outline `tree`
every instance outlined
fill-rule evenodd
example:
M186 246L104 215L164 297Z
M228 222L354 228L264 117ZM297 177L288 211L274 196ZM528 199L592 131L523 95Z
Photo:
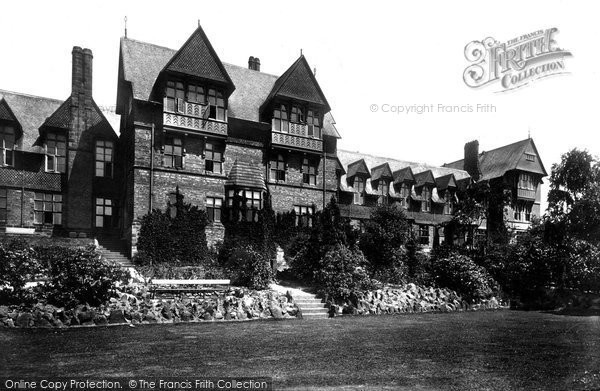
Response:
M552 239L561 242L565 242L572 238L587 240L596 244L600 243L600 162L584 150L573 149L561 156L561 162L553 165L550 180L550 190L548 195L549 211L548 231L552 233Z

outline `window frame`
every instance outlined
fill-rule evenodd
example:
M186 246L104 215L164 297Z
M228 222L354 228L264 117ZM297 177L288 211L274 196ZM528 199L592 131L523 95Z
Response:
M0 189L0 226L6 226L8 222L8 188L4 187L3 187L1 188Z
M67 165L67 140L65 135L58 132L47 132L44 140L45 162L45 172L66 173ZM55 145L51 147L48 146L51 142ZM52 162L52 168L50 168L50 162ZM63 148L59 148L62 143ZM62 151L63 154L58 153Z
M361 176L355 176L353 181L353 185L352 186L356 191L354 195L353 203L357 205L364 205L365 199L364 193L366 188L366 179ZM359 189L360 186L363 189Z
M115 215L114 212L116 208L116 203L113 199L101 197L95 197L94 210L94 227L106 229L114 227L116 221L114 218ZM99 225L98 221L102 221ZM99 209L101 211L99 214ZM101 220L97 220L100 218Z
M315 213L315 205L294 205L293 208L295 215L295 227L306 227L311 228L313 225L313 221Z
M113 178L114 172L114 142L109 140L99 140L101 139L95 141L95 177ZM107 150L111 152L107 156L111 159L106 161L107 155ZM98 174L99 166L102 171L102 175ZM99 149L103 150L100 154ZM98 160L101 155L102 159ZM101 143L104 145L99 145ZM109 173L107 176L107 171Z
M221 144L211 141L205 141L204 149L205 171L210 173L221 174L223 173L223 158L224 154L223 149ZM215 167L218 167L218 170L215 170Z
M322 128L320 112L312 109L308 109L306 114L307 132L307 137L310 137L318 139L322 139Z
M34 224L39 225L49 225L62 226L62 201L63 203L62 194L58 193L34 192ZM51 222L46 221L49 218Z
M17 138L16 135L16 129L14 126L5 124L0 124L0 165L6 167L14 167L15 159L14 152L16 145ZM7 146L7 137L12 136L12 146ZM10 155L10 164L8 161ZM10 129L10 132L7 130Z
M285 133L289 133L290 121L290 115L288 107L284 104L281 104L273 108L272 123L272 130L275 131Z
M222 209L224 202L222 197L207 196L205 199L205 207L207 215L208 221L212 223L220 223L222 220Z
M163 167L178 169L183 169L185 166L185 154L184 141L183 137L172 135L165 135L164 139L163 150L163 155L162 159ZM181 158L180 159L180 165L177 165L177 157ZM180 154L176 153L176 150L179 148L181 152ZM179 140L179 144L176 144L176 140Z
M303 158L302 164L303 184L311 186L316 186L317 184L318 169L317 166L318 166L315 162L308 158Z
M287 172L287 165L286 160L283 154L278 154L276 159L270 161L270 180L276 182L286 182Z
M424 185L421 190L421 197L425 199L421 201L421 212L431 212L431 197L432 191L428 186Z

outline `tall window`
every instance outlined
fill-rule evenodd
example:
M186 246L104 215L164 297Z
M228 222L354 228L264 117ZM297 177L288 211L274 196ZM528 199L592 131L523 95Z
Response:
M96 140L96 158L95 175L98 177L112 177L113 173L113 141Z
M181 138L177 137L170 136L166 136L165 139L164 151L163 160L163 164L165 167L178 168L183 168L183 143Z
M45 224L62 225L62 194L38 193L34 193L34 224Z
M63 173L66 172L66 139L65 135L59 134L52 132L48 132L46 136L45 146L46 158L46 169L47 171Z
M302 227L312 227L313 223L314 207L310 206L294 205L294 211L296 216L295 219L295 225Z
M286 181L286 164L284 159L281 154L277 156L277 160L271 161L271 165L270 174L271 180L276 181Z
M321 138L321 129L319 113L312 110L308 110L307 114L308 136L310 137Z
M95 200L95 226L98 228L102 228L104 227L109 228L113 226L113 204L112 200L103 198L98 198L98 196Z
M225 101L223 97L223 93L221 91L214 89L209 89L208 94L209 114L209 118L214 119L221 121L225 121Z
M534 175L527 173L520 173L518 187L522 189L533 190L537 189L536 188L536 183Z
M206 142L205 147L205 171L209 172L218 173L222 173L222 159L223 155L218 145L217 145L212 142Z
M167 111L176 112L182 112L185 94L184 86L182 82L167 81L167 86L165 90L165 107Z
M303 177L303 183L305 184L312 185L316 185L316 172L317 170L316 165L311 162L308 158L304 158L303 161L302 167Z
M356 192L354 194L354 204L364 205L364 201L365 179L361 177L355 177L353 186Z
M7 189L5 188L0 188L0 225L6 225L7 221Z
M290 122L297 123L304 123L305 121L303 109L297 106L292 106L291 114L290 118Z
M448 190L446 190L444 196L445 201L444 208L444 214L450 215L453 214L454 210L453 206L454 206L451 192Z
M379 192L378 204L386 204L388 199L389 193L389 182L383 179L378 181L378 194Z
M14 160L13 151L15 143L15 134L14 127L8 126L0 125L0 165L10 166L14 166Z
M206 210L209 222L221 222L221 215L222 199L213 197L206 197Z
M289 121L287 109L285 105L280 105L280 107L276 108L273 113L272 128L273 130L283 132L289 132Z
M419 225L419 234L420 244L424 245L428 245L429 243L430 238L429 231L429 226L425 225Z
M410 194L410 188L408 184L406 183L402 183L400 189L399 189L401 200L400 198L400 203L402 207L407 207L408 203L408 198Z
M424 212L430 212L431 210L431 191L429 187L425 186L423 186L422 190L421 195L423 199L421 202L421 211Z
M197 85L190 84L189 83L188 88L187 100L190 102L201 104L205 104L206 103L206 99L204 87Z

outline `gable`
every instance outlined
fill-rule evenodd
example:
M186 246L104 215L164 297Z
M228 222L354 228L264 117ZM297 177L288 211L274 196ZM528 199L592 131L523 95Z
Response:
M516 169L537 174L544 176L547 176L547 173L544 167L540 157L533 141L530 139L528 144L527 144L518 160L516 165ZM533 158L533 160L529 159Z
M269 96L261 108L261 110L275 97L280 97L289 98L315 104L323 107L326 111L330 111L330 107L307 62L302 54L300 57L282 76L278 78Z
M14 115L8 104L4 98L0 99L0 120L2 120L14 122L18 123L18 121Z
M371 180L376 181L382 179L393 179L393 175L390 168L388 162L383 164L376 167L372 168L371 172L372 172Z
M424 171L414 175L415 181L415 186L418 187L428 184L435 185L435 180L433 174L431 170L427 170L425 171Z
M436 183L436 187L440 190L444 190L448 188L456 188L457 186L455 178L453 174L452 174L444 176L440 177L439 177L435 179Z
M179 73L213 81L229 85L231 93L235 87L225 68L221 62L201 27L199 25L196 30L165 66L163 71Z
M348 170L347 177L350 178L359 175L370 177L371 175L367 166L363 158L359 160L348 165Z
M394 183L396 184L400 184L406 182L415 182L415 179L411 168L409 167L405 167L405 168L398 170L393 173Z
M71 118L70 108L71 100L70 96L52 115L47 118L43 125L44 126L48 126L58 128L66 129L70 128Z

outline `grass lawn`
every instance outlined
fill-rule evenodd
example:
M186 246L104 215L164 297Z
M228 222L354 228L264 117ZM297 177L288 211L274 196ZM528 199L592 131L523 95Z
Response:
M32 330L0 329L0 377L47 376L92 377L123 376L127 377L186 376L192 377L221 376L273 376L275 389L320 389L469 390L571 390L600 388L600 317L561 316L536 312L499 311L440 314L420 314L389 316L349 317L331 319L179 324L175 325L144 325L136 327L107 327L57 330Z

